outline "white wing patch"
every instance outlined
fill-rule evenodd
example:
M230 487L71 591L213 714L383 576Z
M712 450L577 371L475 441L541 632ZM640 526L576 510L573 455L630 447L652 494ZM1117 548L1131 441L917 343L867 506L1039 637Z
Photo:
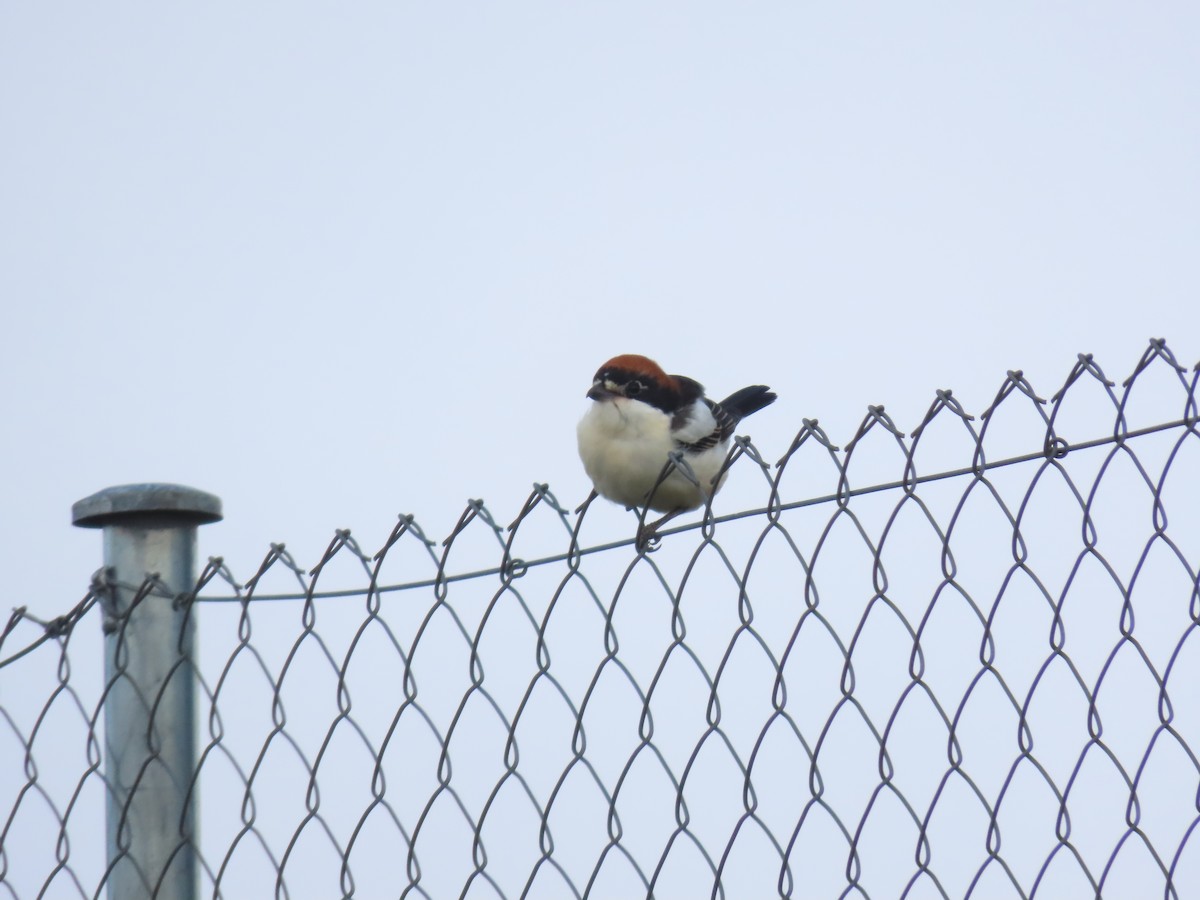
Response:
M697 399L688 412L686 425L673 434L676 441L687 444L698 442L710 436L718 428L718 423L708 406L702 399Z

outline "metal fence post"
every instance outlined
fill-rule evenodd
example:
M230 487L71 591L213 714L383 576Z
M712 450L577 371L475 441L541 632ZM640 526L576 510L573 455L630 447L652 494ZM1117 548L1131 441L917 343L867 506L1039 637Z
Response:
M190 791L195 771L194 626L190 608L174 599L195 587L197 526L222 519L220 498L192 488L166 484L135 484L109 488L77 502L71 509L75 526L103 528L104 563L112 586L105 614L105 778L107 785L107 820L108 896L114 900L193 900L197 896L196 837L196 799ZM158 577L158 591L138 592L149 574Z

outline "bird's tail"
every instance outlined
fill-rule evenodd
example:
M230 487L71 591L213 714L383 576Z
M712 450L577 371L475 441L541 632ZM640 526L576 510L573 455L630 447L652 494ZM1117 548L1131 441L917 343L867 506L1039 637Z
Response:
M769 390L767 386L755 385L740 389L732 394L720 403L721 408L738 421L764 408L772 403L777 399L777 395Z

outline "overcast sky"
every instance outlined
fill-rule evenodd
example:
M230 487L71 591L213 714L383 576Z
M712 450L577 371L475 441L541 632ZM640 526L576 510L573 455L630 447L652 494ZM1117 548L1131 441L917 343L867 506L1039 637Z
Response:
M565 503L578 503L590 489L576 457L574 429L593 370L613 354L640 351L724 394L747 383L770 383L781 400L744 427L774 460L805 417L819 417L835 440L847 441L868 403L884 403L902 428L912 428L938 387L953 387L973 413L983 410L1009 368L1024 367L1040 391L1053 392L1081 350L1123 378L1151 336L1165 336L1186 364L1200 356L1200 63L1200 13L1191 3L825 4L795 3L418 4L216 3L181 7L122 1L102 4L5 4L0 15L0 260L3 489L0 552L8 603L54 614L78 598L100 553L96 535L69 527L70 503L107 485L154 480L183 482L221 495L228 519L202 532L202 553L223 553L245 578L274 539L313 563L336 527L350 527L372 548L383 542L397 512L413 512L434 536L445 534L468 498L481 497L507 522L535 481L548 481Z

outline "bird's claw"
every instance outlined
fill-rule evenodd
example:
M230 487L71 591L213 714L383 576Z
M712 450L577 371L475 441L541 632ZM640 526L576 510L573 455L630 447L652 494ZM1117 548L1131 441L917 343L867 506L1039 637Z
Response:
M662 538L657 532L657 523L640 525L635 541L635 546L639 553L649 553L657 550L661 543Z

